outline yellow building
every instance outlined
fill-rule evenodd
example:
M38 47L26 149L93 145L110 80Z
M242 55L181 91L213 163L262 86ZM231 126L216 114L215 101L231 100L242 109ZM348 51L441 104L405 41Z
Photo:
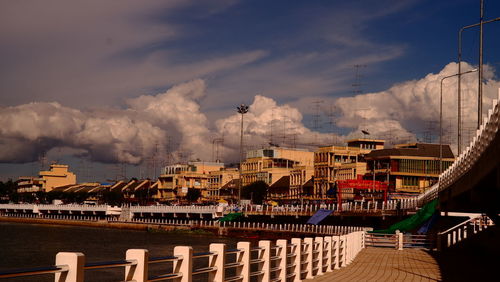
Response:
M231 193L225 193L224 190L221 194L221 188L227 187L230 182L234 184L235 180L239 180L239 170L236 168L227 168L222 170L209 172L208 187L208 198L212 200L225 199L230 198ZM236 187L228 187L230 188L238 188ZM236 194L232 196L237 196Z
M347 146L333 146L321 147L314 153L314 186L312 198L317 199L326 197L328 191L334 187L336 180L356 179L366 173L366 163L364 160L364 156L373 150L384 149L384 141L373 139L354 139L347 141Z
M391 192L415 194L421 193L437 182L440 172L440 144L416 143L396 145L394 148L373 151L365 156L368 164L368 169L369 177L373 177L373 170L375 167L375 179L382 181L389 180L389 189ZM454 161L454 155L449 145L442 145L442 155L443 159L442 166L443 171L447 169Z
M241 164L242 170L242 185L245 186L258 181L263 181L270 186L284 176L289 176L292 169L297 166L312 166L313 164L314 153L306 150L296 149L278 148L272 147L272 148L253 150L247 152L246 160Z
M158 179L158 190L156 198L163 200L173 200L177 197L185 197L189 189L200 189L202 197L208 197L209 177L209 173L215 171L219 171L223 169L225 164L221 163L207 162L190 162L187 164L178 164L165 167L163 172Z
M303 187L312 177L314 173L314 166L297 166L290 171L290 182L289 199L299 199L305 195L305 192L303 191Z
M76 175L69 171L69 165L52 164L48 171L40 171L38 178L32 177L20 177L18 181L18 193L31 192L39 192L37 191L50 192L56 187L76 184Z

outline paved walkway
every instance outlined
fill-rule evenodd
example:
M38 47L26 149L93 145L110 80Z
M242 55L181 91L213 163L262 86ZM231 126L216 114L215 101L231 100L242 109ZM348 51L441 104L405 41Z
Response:
M441 275L439 266L435 259L424 250L416 249L407 249L400 251L394 249L378 248L366 248L361 251L351 264L345 267L323 275L311 280L306 281L369 281L441 281Z

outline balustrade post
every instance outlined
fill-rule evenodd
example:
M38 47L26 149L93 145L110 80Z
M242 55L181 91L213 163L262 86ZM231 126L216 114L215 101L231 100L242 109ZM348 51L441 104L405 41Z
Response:
M85 256L83 253L75 252L59 252L56 256L55 265L65 265L69 268L67 272L61 272L55 274L55 282L84 282L84 272Z
M287 281L287 273L288 275L287 266L288 245L288 240L283 239L277 240L276 245L276 246L281 248L278 249L277 247L276 252L276 256L280 258L279 261L279 269L280 267L279 274L275 276L281 280L279 281Z
M188 246L176 246L174 249L174 256L181 257L183 258L175 261L174 260L173 267L173 273L182 273L182 277L174 279L172 281L179 282L192 282L193 257L193 251L192 247Z
M314 239L310 237L306 237L308 238L304 238L304 243L305 245L304 252L306 256L306 270L305 268L306 279L310 279L314 278L313 271L313 261Z
M326 266L325 272L331 272L333 271L332 266L332 261L333 255L332 250L333 252L332 240L332 236L327 236L325 237L324 238L324 243L326 246L326 248L324 250L324 257L325 255L326 259L327 260L323 259L324 263Z
M242 265L236 268L236 276L241 276L242 278L241 282L249 282L250 280L250 252L251 247L250 242L238 242L237 245L237 249L241 250L241 251L237 256L238 260Z
M324 242L324 237L315 237L315 243L319 243L317 251L317 258L318 260L317 265L318 271L317 269L316 275L322 275L325 273L324 268L325 264L324 255L325 251Z
M260 249L260 254L259 258L263 260L264 261L259 264L259 270L263 272L263 274L259 275L257 280L260 282L267 282L271 280L271 272L270 274L271 266L271 241L267 240L262 240L260 241L259 242L259 247L263 249L261 251Z
M396 249L399 250L403 250L403 233L398 230L396 230Z
M294 246L293 245L292 250L294 255L293 258L293 262L294 266L293 269L294 277L293 281L296 282L302 281L302 273L301 275L302 267L302 239L300 238L292 238L291 242Z
M226 251L226 245L219 243L210 244L210 252L217 253L209 257L209 267L214 267L217 269L209 273L208 281L212 282L221 281L225 281L225 273Z
M346 259L345 261L346 255L346 239L344 235L340 235L338 239L338 267L345 267L346 265Z
M125 267L125 281L148 282L148 265L149 257L148 250L144 249L130 249L126 251L126 260L131 261L129 260L134 260L138 263L135 265Z

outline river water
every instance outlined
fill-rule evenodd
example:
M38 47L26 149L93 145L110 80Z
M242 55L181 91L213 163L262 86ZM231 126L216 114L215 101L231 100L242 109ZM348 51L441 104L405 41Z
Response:
M125 253L127 249L148 249L150 258L160 256L172 255L174 247L180 245L192 246L195 253L207 251L210 243L226 243L229 248L235 248L237 241L245 240L241 238L230 238L211 235L201 235L181 233L169 233L99 228L50 225L11 223L0 222L0 270L46 266L54 265L56 254L61 251L70 252L84 252L86 262L96 262L125 259ZM104 270L86 270L85 275L85 281L122 281L124 276L124 267ZM53 281L54 274L19 278L12 278L1 281ZM150 274L168 273L171 268L171 263L150 265ZM201 267L206 266L206 260L199 259L195 261L195 266Z

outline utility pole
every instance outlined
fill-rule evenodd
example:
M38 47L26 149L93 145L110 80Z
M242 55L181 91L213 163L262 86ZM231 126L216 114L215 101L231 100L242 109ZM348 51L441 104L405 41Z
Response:
M478 83L478 123L477 128L479 129L482 122L482 90L483 68L483 26L484 4L484 0L480 0L480 20L479 25L480 27L479 50Z
M241 105L237 107L237 112L241 114L241 123L240 142L240 153L239 160L240 158L239 167L239 175L240 179L239 180L238 199L238 203L242 202L241 201L242 178L242 168L243 148L243 121L244 113L245 115L248 111L250 107L244 104L241 104Z

